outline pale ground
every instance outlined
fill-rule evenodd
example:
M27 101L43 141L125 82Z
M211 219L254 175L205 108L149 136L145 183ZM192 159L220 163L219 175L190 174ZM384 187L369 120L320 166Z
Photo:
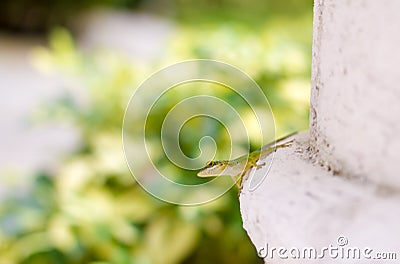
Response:
M32 117L42 104L52 100L67 90L64 82L59 78L42 74L32 66L31 59L32 48L38 45L43 45L44 41L31 38L10 36L2 34L0 38L0 87L1 91L0 104L1 125L0 140L0 197L7 193L22 190L27 187L33 174L40 170L50 170L56 168L64 156L76 149L79 144L79 135L76 129L70 125L61 122L32 123ZM86 50L98 47L109 48L125 54L130 58L142 60L152 59L160 53L171 29L171 24L153 17L143 15L123 13L100 12L88 16L78 44Z

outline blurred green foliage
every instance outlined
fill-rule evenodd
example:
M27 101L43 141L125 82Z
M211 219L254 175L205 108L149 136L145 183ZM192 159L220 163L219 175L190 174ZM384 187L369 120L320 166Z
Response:
M140 0L2 0L0 3L0 29L12 32L21 32L26 34L39 33L45 33L53 27L62 25L64 26L73 25L75 19L81 15L82 13L94 8L103 7L126 8L135 8L140 2Z
M7 263L262 263L242 227L236 188L215 201L195 207L184 207L168 204L155 199L140 188L129 173L122 153L121 130L124 111L134 88L154 71L175 62L197 58L209 58L233 64L249 74L261 87L270 101L275 117L278 135L308 128L308 114L311 47L311 1L264 1L252 1L246 4L240 1L222 1L198 1L196 5L185 1L176 1L175 17L179 22L164 54L156 60L145 63L133 62L111 51L101 50L85 53L79 50L67 30L59 29L52 31L48 48L39 48L34 51L34 60L37 67L44 71L61 73L71 85L83 90L86 100L78 101L68 94L36 114L37 118L60 118L77 125L82 137L82 147L75 153L64 160L62 166L56 171L51 173L43 172L36 175L31 192L15 194L2 201L0 207L0 264ZM181 144L184 152L189 156L196 156L202 122L191 122L182 133ZM222 127L216 122L208 125L207 133L213 137L223 150L216 154L223 156L228 139ZM172 100L165 100L154 114L150 128L158 127L169 110L176 102ZM177 174L194 178L195 172L180 171L173 167L159 150L156 165ZM156 150L160 148L158 132L146 138ZM234 101L230 94L222 94L225 100ZM191 95L189 91L180 94L181 98ZM236 110L245 111L244 107Z

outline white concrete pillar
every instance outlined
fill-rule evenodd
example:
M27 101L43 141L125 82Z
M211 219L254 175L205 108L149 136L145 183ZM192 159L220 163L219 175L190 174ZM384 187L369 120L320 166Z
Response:
M314 10L314 28L310 130L295 137L293 147L277 150L269 173L266 167L256 170L254 177L262 177L268 173L260 187L253 191L249 189L250 180L245 181L240 200L243 224L257 250L264 255L267 245L269 250L277 248L273 259L270 254L264 260L269 263L283 263L278 253L281 246L288 250L295 247L302 251L306 247L314 247L320 255L323 247L337 247L339 251L361 250L360 260L332 256L325 252L324 258L313 260L318 263L364 263L368 257L374 258L379 253L396 253L397 261L400 259L400 174L397 167L400 162L400 86L400 80L400 0L316 0ZM295 259L286 251L286 263L304 263L310 259ZM385 263L385 261L374 259L371 263ZM346 245L340 245L344 238L348 240Z

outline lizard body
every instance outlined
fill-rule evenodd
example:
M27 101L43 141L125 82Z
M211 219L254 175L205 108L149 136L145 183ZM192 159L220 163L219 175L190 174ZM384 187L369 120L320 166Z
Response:
M277 149L286 147L292 144L293 140L287 141L283 143L278 143L287 139L297 133L292 133L278 140L272 142L254 151L249 154L244 155L232 160L211 161L207 163L205 167L199 171L197 175L201 177L231 176L234 180L236 184L240 191L242 187L242 182L243 178L253 167L260 168L266 164L257 164L259 160L266 157L277 150Z

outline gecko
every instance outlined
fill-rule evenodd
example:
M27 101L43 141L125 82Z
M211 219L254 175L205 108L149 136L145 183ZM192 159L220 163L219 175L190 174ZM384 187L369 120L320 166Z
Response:
M281 143L279 143L283 141L298 133L296 132L288 135L284 137L274 141L248 154L246 154L235 159L231 160L210 161L198 172L197 176L203 178L207 177L226 176L231 176L235 182L240 194L242 187L242 183L245 176L253 167L257 169L263 167L266 163L257 164L259 160L263 159L280 148L288 147L292 144L294 139Z

